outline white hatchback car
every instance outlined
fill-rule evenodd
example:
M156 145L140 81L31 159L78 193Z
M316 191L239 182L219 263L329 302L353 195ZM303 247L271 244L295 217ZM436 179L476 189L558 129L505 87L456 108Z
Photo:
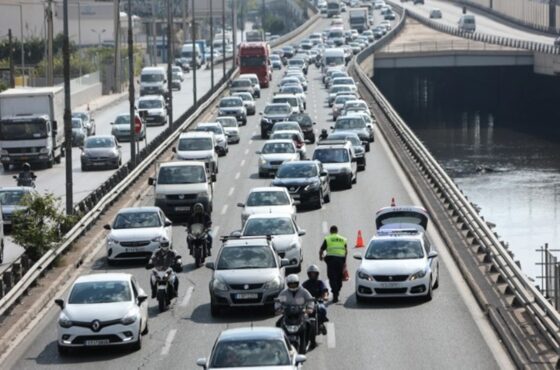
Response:
M199 131L212 132L214 135L216 144L216 148L220 156L224 156L229 152L227 137L226 133L221 123L217 122L211 122L207 123L198 123L196 127L195 131Z
M258 177L266 177L275 174L278 169L284 162L295 161L300 159L300 155L293 140L291 139L285 139L281 140L267 140L264 144L261 150L255 153L259 155L258 168Z
M243 208L241 216L242 226L249 216L255 214L279 213L290 214L296 220L296 206L287 189L283 187L258 187L251 190L245 203L237 203L237 206Z
M103 227L110 231L106 238L107 248L107 259L108 263L113 263L120 260L143 260L148 259L157 248L159 248L161 240L165 238L172 242L172 224L159 207L134 207L132 208L123 208L116 215L112 225L107 224Z
M140 350L142 342L142 336L148 332L147 296L137 282L133 275L125 273L98 273L79 277L74 283L66 301L57 298L55 302L61 309L58 320L57 341L59 355L64 355L74 348L87 348L105 346L131 346L133 350Z

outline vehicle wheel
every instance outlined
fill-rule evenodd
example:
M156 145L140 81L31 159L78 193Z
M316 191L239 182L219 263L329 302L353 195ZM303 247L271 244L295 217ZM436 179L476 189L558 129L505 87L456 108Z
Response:
M357 303L360 304L366 303L366 298L361 296L357 294L355 294L355 298Z
M87 172L88 170L87 166L82 165L81 167L81 171L83 172Z
M371 144L367 143L365 148L366 152L370 152L370 145Z
M352 181L352 184L356 184L357 182L357 172L356 175Z
M268 135L267 135L266 131L261 130L261 139L268 139Z
M276 312L274 303L265 307L265 312L270 315L273 316L275 316Z
M307 353L308 345L307 341L305 339L305 334L301 334L303 335L300 335L298 353L301 354L305 354Z
M243 126L247 125L247 120L246 117L243 121Z
M331 194L330 193L330 189L329 191L326 195L325 193L323 200L324 200L324 203L329 203L331 199L330 198Z
M181 91L181 86L179 86L178 89L178 91Z
M46 164L46 167L50 169L51 168L52 168L54 163L54 159L51 155Z
M348 189L352 189L352 187L353 181L351 176L347 179L345 188Z
M59 343L57 346L58 354L61 356L65 356L69 354L70 353L70 349L66 347L62 346Z
M365 171L365 164L360 164L362 165L358 166L358 171Z
M422 299L427 302L432 300L433 296L432 284L432 280L430 279L427 295L426 293L426 296Z
M4 254L4 243L3 238L0 245L0 264L4 263L3 262Z
M166 300L162 298L163 299L158 299L158 306L159 312L161 312L165 311L166 306L165 302Z
M323 195L322 191L321 191L318 197L318 199L316 203L315 204L315 208L320 209L322 208L323 204Z
M258 177L260 178L264 178L268 177L266 173L259 171L258 173Z
M312 136L310 140L310 144L314 144L316 140L315 136Z
M147 321L146 324L146 325L144 329L141 334L143 335L147 335L149 332L149 326Z
M439 265L438 263L437 269L437 273L436 280L433 286L433 289L437 289L439 286ZM0 262L1 264L1 259Z
M134 343L133 343L131 347L132 351L137 351L141 350L142 346L142 335L139 331L138 336L138 340Z
M214 174L212 174L211 178L212 182L216 182L217 180L217 176L215 172Z
M10 164L8 163L2 163L2 164L4 171L9 171L10 167Z
M219 317L221 312L220 307L211 302L210 305L210 312L212 317Z

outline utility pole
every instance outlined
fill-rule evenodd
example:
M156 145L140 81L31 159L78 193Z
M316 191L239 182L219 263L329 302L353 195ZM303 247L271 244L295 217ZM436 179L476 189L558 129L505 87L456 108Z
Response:
M261 19L261 26L263 34L264 37L265 31L265 21L266 15L265 0L262 0L262 5L261 14L262 12Z
M195 0L192 0L191 5L191 10L192 38L192 48L193 82L193 105L196 109L197 105L197 84L196 73L197 69L196 54L196 33L195 10Z
M132 4L131 0L128 0L128 9L127 13L128 27L128 61L129 93L129 101L130 123L130 144L131 162L134 168L136 165L136 146L135 113L135 97L134 74L133 45L132 13Z
M215 88L214 87L214 58L213 37L213 32L214 34L213 27L213 0L209 0L210 16L210 57L211 79L211 89Z
M80 63L79 64L79 73L81 79L82 73L82 50L81 29L81 8L79 0L78 0L77 4L78 10L78 42L79 52L78 54Z
M157 64L157 47L156 26L156 10L155 1L158 1L156 0L152 0L152 23L151 21L152 29L152 49L151 51L152 59L151 61L154 66Z
M226 39L225 35L226 31L226 5L225 0L222 0L222 51L223 77L224 78L225 78L226 72Z
M172 81L172 61L173 53L172 51L174 42L173 33L173 11L172 0L167 0L167 10L168 12L167 27L167 77L168 89L167 104L169 124L171 127L173 124L173 104Z
M236 0L232 0L232 31L233 53L233 60L235 64L237 61L236 56L237 58L237 11Z
M15 87L15 73L14 68L13 53L12 32L11 27L8 31L8 37L9 55L9 59L10 79L10 87L13 88Z
M114 10L113 8L114 18L114 68L113 75L115 83L115 93L121 91L120 76L120 62L121 58L120 53L120 9L119 4L120 0L113 0Z
M69 38L68 13L68 0L63 0L63 63L64 85L64 115L65 153L66 187L66 212L68 216L74 213L73 202L73 190L72 167L72 143L71 102L70 79L70 61Z
M183 43L185 43L187 39L188 24L187 23L187 8L188 6L187 1L189 0L182 0L182 23L183 39Z
M52 0L47 0L47 61L47 86L54 86L53 63L53 42L54 34L53 27L53 19Z
M22 80L22 86L25 86L25 45L24 41L23 20L23 4L19 4L20 10L20 26L21 48L21 68L22 74L21 72Z

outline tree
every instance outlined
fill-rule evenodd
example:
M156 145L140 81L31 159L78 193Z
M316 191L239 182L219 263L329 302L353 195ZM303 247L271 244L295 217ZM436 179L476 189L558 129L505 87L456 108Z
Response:
M14 213L12 222L13 228L12 234L14 241L25 249L27 255L31 260L36 261L40 259L48 250L60 243L64 234L75 224L77 217L66 215L62 209L59 199L52 194L38 195L40 194L29 194L24 197L21 202L22 210Z

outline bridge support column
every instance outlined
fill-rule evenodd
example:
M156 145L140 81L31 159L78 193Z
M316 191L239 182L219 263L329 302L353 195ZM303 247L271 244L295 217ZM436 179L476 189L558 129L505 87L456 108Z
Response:
M552 31L556 31L556 0L550 0L549 3L549 30Z

